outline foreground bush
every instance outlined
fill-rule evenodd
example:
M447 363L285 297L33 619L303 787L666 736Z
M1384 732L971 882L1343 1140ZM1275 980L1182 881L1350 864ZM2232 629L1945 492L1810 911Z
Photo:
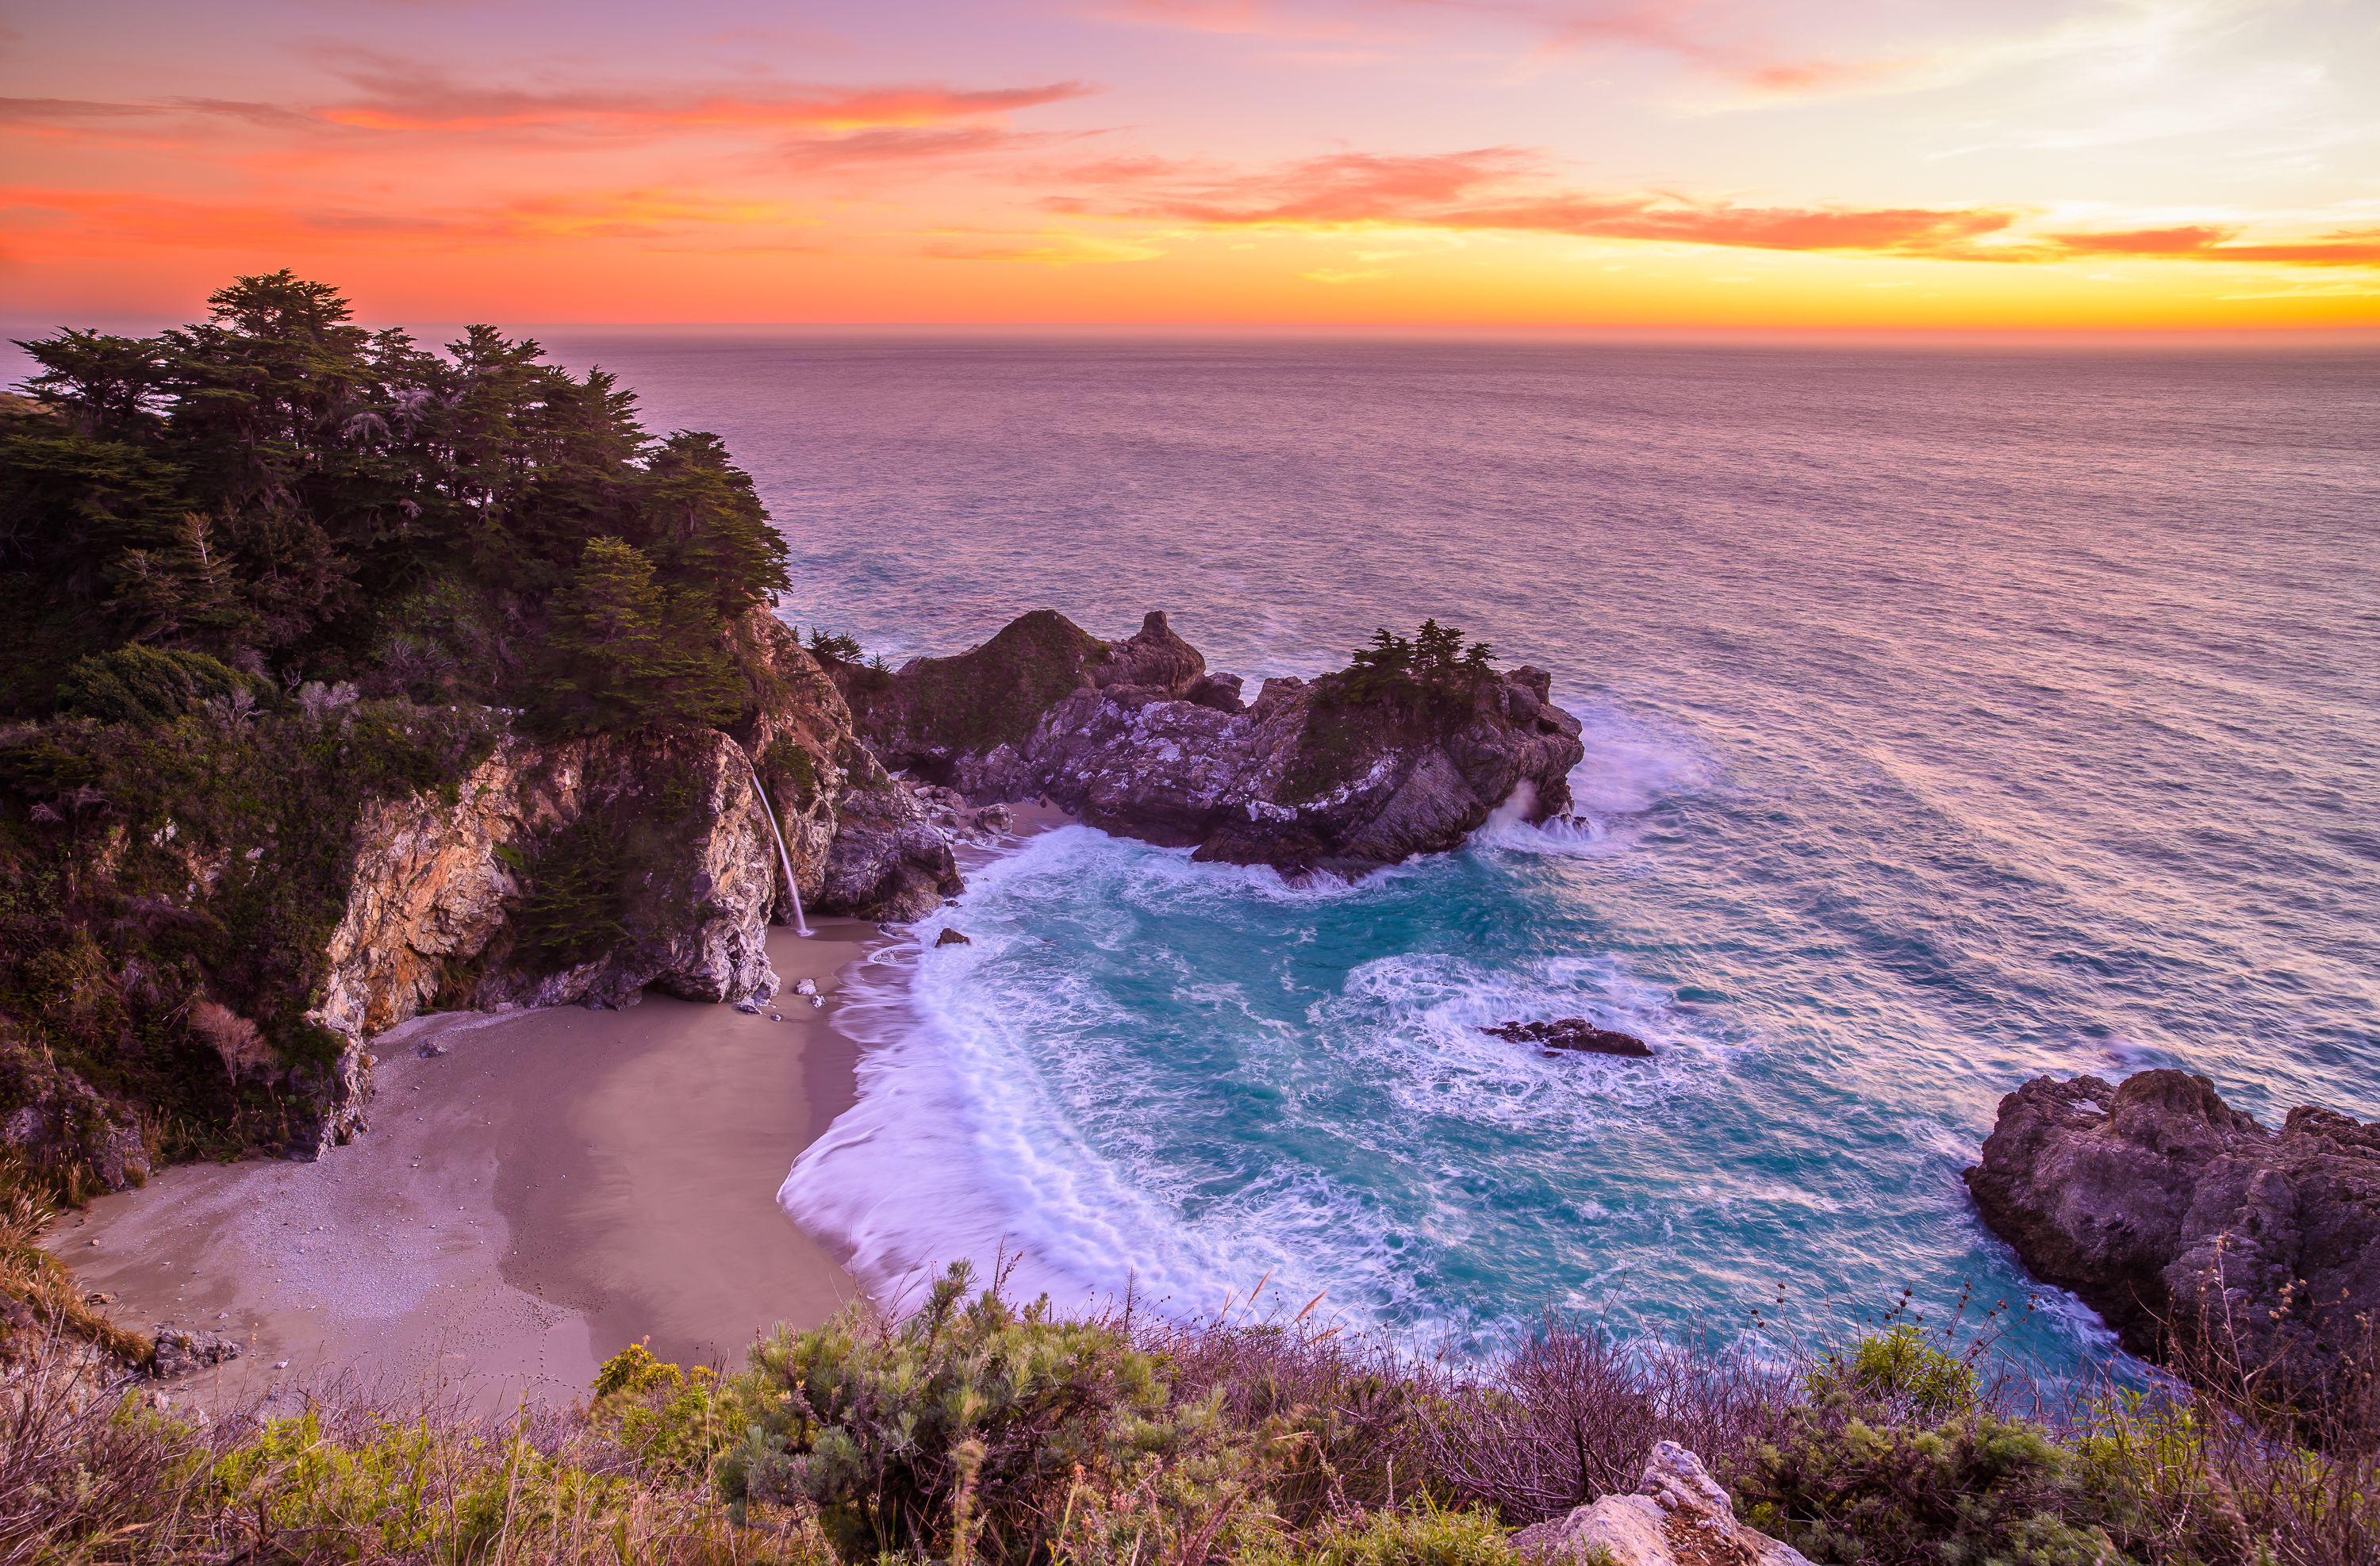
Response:
M674 1416L650 1380L565 1415L525 1415L493 1427L421 1415L397 1417L346 1404L325 1404L291 1416L207 1421L154 1405L148 1392L110 1386L71 1341L56 1336L9 1371L0 1396L0 1562L421 1562L781 1563L823 1566L832 1559L816 1529L791 1514L736 1515L720 1499L706 1473L638 1448L632 1433Z
M1180 1323L1119 1315L1073 1319L1010 1302L960 1268L905 1316L861 1304L820 1329L775 1334L738 1373L682 1369L633 1348L606 1364L585 1407L490 1426L386 1413L332 1398L292 1416L197 1422L103 1376L70 1338L54 1334L17 1355L0 1382L0 1562L240 1560L951 1562L953 1566L1519 1566L1506 1532L1634 1485L1652 1440L1689 1443L1733 1494L1739 1515L1828 1566L2367 1566L2380 1560L2380 1459L2371 1450L2290 1445L2223 1405L2178 1393L2100 1395L2051 1420L2026 1415L1979 1360L1911 1327L1892 1328L1791 1370L1687 1343L1645 1346L1559 1321L1478 1362L1424 1361L1303 1321Z
M923 1553L962 1561L976 1556L1014 1566L1047 1556L1055 1539L1075 1560L1105 1559L1128 1540L1149 1546L1148 1559L1199 1560L1261 1487L1263 1436L1224 1422L1214 1399L1190 1404L1172 1398L1159 1362L1112 1322L1054 1319L1045 1300L1017 1310L993 1288L969 1297L973 1277L963 1263L934 1283L921 1308L899 1321L863 1306L814 1331L779 1334L755 1350L745 1395L754 1415L742 1442L721 1463L722 1488L732 1499L808 1504L844 1560Z

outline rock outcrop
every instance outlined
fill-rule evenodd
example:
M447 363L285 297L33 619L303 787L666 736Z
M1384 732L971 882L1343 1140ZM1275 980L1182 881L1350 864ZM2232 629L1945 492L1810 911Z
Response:
M2133 1352L2167 1360L2186 1373L2226 1380L2254 1373L2264 1392L2309 1407L2340 1408L2341 1389L2359 1370L2369 1378L2380 1307L2380 1128L2312 1105L2290 1111L2277 1135L2224 1102L2206 1077L2157 1069L2114 1086L2095 1077L2034 1079L2002 1099L1996 1127L1965 1178L1985 1221L2042 1280L2071 1290L2097 1310Z
M1599 1550L1612 1566L1810 1566L1805 1557L1791 1547L1736 1521L1730 1495L1712 1479L1695 1454L1666 1439L1654 1446L1635 1494L1604 1497L1562 1517L1521 1530L1511 1538L1518 1554L1557 1566L1585 1566Z
M893 775L862 738L838 684L775 616L760 613L738 628L740 660L761 687L755 711L734 733L756 763L780 817L803 900L810 911L895 921L914 920L963 887L947 837L914 788ZM778 909L780 922L791 920L789 903Z
M1203 657L1153 612L1133 637L1103 642L1051 611L1022 616L982 646L956 657L916 660L896 673L839 663L832 666L868 743L882 759L983 804L1043 796L1099 827L1168 845L1195 847L1199 859L1269 865L1291 876L1321 870L1352 878L1415 855L1455 848L1505 801L1517 798L1527 819L1541 820L1568 805L1567 774L1585 755L1576 721L1548 701L1550 678L1541 671L1463 669L1434 680L1359 681L1352 670L1314 680L1269 679L1254 703L1242 704L1237 678L1208 674Z
M174 1379L241 1356L243 1348L237 1340L213 1331L180 1329L170 1324L158 1324L152 1334L153 1351L146 1370L156 1379Z
M320 1144L345 1141L363 1125L370 1090L366 1039L431 1006L633 1005L647 987L709 1002L773 994L764 928L793 917L766 810L774 808L807 908L881 919L914 919L961 888L949 844L909 790L860 743L840 692L781 623L762 614L738 626L740 663L756 682L756 709L733 733L699 728L552 742L509 734L458 786L368 805L358 827L346 910L329 940L327 976L310 1018L346 1040L322 1111Z
M0 1101L14 1106L0 1117L0 1149L67 1188L117 1191L145 1184L152 1164L137 1119L126 1107L96 1093L83 1078L43 1054L24 1050L12 1025L0 1017Z

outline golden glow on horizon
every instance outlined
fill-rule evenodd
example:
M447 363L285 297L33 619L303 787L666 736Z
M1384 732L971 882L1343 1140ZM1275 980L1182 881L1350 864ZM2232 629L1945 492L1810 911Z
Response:
M252 4L198 30L178 11L104 1L71 16L29 18L0 48L0 279L10 321L180 315L230 273L288 265L346 288L369 318L598 322L1046 322L2119 330L2380 326L2380 95L2379 48L2342 55L2354 24L2338 10L2189 0L1761 4L1478 6L1161 0L1053 13L912 6L896 16L820 6L775 33L732 4L661 22L630 11L479 13ZM271 47L299 16L347 30Z

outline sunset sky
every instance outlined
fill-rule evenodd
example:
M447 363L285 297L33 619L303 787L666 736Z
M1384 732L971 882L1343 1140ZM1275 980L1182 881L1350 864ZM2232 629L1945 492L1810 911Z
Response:
M0 3L0 317L12 322L179 320L230 274L287 265L346 287L367 318L447 322L1178 322L2121 329L2380 326L2380 2L2353 0L1052 0L963 5L534 4L345 0L199 4Z

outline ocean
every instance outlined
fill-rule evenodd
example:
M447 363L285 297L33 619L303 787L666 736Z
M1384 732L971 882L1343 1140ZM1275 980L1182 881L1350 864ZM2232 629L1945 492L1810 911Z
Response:
M957 1256L1017 1257L1017 1281L1072 1303L1123 1294L1187 1314L1251 1292L1422 1344L1465 1341L1558 1309L1643 1328L1835 1339L1901 1304L1937 1324L1962 1305L2052 1372L2104 1363L2113 1350L2086 1311L2029 1280L1977 1220L1960 1183L2005 1093L2031 1075L2186 1067L2268 1120L2305 1099L2380 1116L2380 357L2367 351L1992 351L1503 342L560 334L559 357L619 371L657 426L716 430L752 473L794 552L789 619L849 634L889 660L961 649L1037 606L1116 637L1158 608L1219 668L1259 679L1336 667L1373 629L1437 617L1553 674L1555 698L1586 726L1576 819L1548 831L1498 821L1465 848L1348 885L1300 886L1075 827L1031 839L918 930L961 928L972 945L905 950L849 1013L868 1039L856 1107L793 1169L782 1199L880 1282ZM1652 1062L1547 1058L1481 1034L1483 1023L1586 1014L1654 1041Z

